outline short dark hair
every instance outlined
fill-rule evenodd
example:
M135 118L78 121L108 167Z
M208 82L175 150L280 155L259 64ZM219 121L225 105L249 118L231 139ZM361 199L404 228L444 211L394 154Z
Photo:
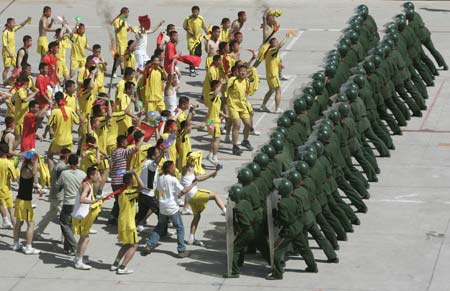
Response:
M166 28L166 30L167 32L175 27L175 25L173 24L168 24Z
M63 99L64 99L64 93L60 91L59 91L55 93L54 99L57 101Z
M239 43L239 41L235 39L231 40L229 43L230 47L231 47L236 43L240 44Z
M239 16L237 17L240 17L246 14L246 12L244 11L239 11L237 15Z
M92 175L98 170L96 166L90 166L92 167L88 167L86 171L87 177L90 177Z
M212 90L215 86L217 86L218 83L219 85L220 81L218 80L213 80L210 82L210 86Z
M122 7L120 11L121 14L126 13L124 12L129 11L128 7Z
M212 27L211 31L220 30L220 27L215 25L215 26Z
M75 154L71 154L68 159L68 164L71 165L78 165L79 160L79 156Z
M238 31L234 33L234 37L236 37L238 35L243 35L243 33L239 31Z
M224 41L220 42L218 46L219 50L221 50L225 49L225 48L228 43L226 42L222 42Z
M8 144L4 143L0 143L0 154L4 155L5 154L9 153L9 148Z
M133 175L131 173L127 173L123 175L123 184L127 184L131 183L133 179Z
M194 6L192 6L191 11L194 12L192 11L196 10L200 11L200 7L196 5Z
M179 101L178 103L180 107L181 105L186 103L189 102L189 98L185 96L181 96L181 98L180 96L178 101Z
M35 100L31 100L28 105L28 108L31 109L37 104L40 104ZM6 123L6 118L5 121Z
M221 25L225 24L226 22L230 22L230 19L228 18L223 18L221 22Z
M23 38L23 41L24 43L29 40L33 38L29 35L25 35Z
M129 41L128 39L127 47L130 47L134 42L135 44L135 40L130 39Z
M118 145L122 143L123 141L127 139L128 138L124 135L119 135L116 140Z
M44 6L43 11L43 13L45 13L50 10L51 10L51 7L49 6Z
M4 121L7 126L10 125L13 121L14 123L14 117L12 116L7 116ZM30 102L31 104L31 101L35 101L36 100L31 100Z
M136 71L131 67L126 67L124 71L124 76L130 76Z
M94 44L92 48L93 50L100 49L101 49L101 45L99 44Z
M133 87L131 86L135 86L134 82L130 81L128 81L126 82L124 88L125 86L125 90L127 90L131 88Z
M173 30L169 32L169 35L170 37L174 35L174 34L178 34L179 33L175 30Z
M24 70L29 67L30 67L32 66L28 63L26 63L22 65L22 70Z
M133 138L136 142L137 141L144 136L146 135L142 132L143 131L138 130L133 133Z
M86 138L86 143L94 144L96 143L96 139L93 135L89 134L87 134L85 140Z
M167 161L165 161L162 167L162 171L164 174L168 174L170 169L173 167L174 163L173 161L169 160Z
M147 151L147 159L151 159L154 155L157 148L156 146L152 146L154 147L150 147Z
M75 82L74 81L69 79L69 80L66 81L64 85L64 87L67 91L67 87L68 88L75 85Z
M48 68L48 64L41 62L39 65L38 70L39 68L39 71L43 69L47 66Z

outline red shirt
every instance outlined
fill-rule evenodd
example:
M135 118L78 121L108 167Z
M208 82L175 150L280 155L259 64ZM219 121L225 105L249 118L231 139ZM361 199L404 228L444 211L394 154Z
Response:
M164 66L165 71L169 74L171 73L171 64L174 57L177 54L176 49L176 45L172 42L168 42L165 49ZM176 61L175 64L176 66Z
M25 152L27 151L35 148L35 141L36 137L37 125L36 117L34 113L28 112L24 117L23 128L23 132L21 144L21 152Z
M35 96L35 100L39 103L40 110L41 109L48 103L46 98L45 98L41 95L47 94L47 88L50 84L50 78L49 76L45 76L41 74L37 76L35 84L36 89L39 91Z
M48 75L50 78L50 79L54 86L55 85L57 84L57 71L56 73L57 67L57 60L56 56L48 53L42 58L42 62L48 65Z

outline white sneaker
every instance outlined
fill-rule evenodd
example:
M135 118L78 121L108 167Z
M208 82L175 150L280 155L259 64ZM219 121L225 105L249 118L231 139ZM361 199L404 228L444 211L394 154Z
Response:
M112 180L110 177L107 177L106 182L110 183Z
M98 232L98 231L94 229L90 229L89 232L89 234L97 234Z
M37 205L33 203L32 206L33 210L34 209L38 206Z
M140 232L144 231L144 226L142 225L138 225L136 229L137 229L138 232Z
M80 262L76 262L74 266L76 268L74 269L85 270L90 270L91 268L91 266L83 263L82 261L78 261Z
M193 213L191 209L183 209L182 211L182 215L193 215Z
M3 222L2 227L4 229L13 229L13 226L11 222L7 221L5 222Z
M230 144L231 142L230 136L225 136L224 143Z
M285 80L289 80L289 78L287 76L281 75L279 76L280 80L287 81Z
M40 253L40 250L38 250L34 248L23 248L23 251L25 255L35 255Z
M224 134L226 134L226 128L225 127L221 129L221 133Z
M261 111L266 112L270 112L270 110L265 106L267 105L261 105L260 110Z
M279 108L275 110L274 113L276 114L280 114L284 112L281 108Z
M207 161L211 163L211 164L215 166L216 165L216 161L215 160L212 156L213 155L208 155L206 159Z
M119 266L117 265L111 265L110 267L110 271L117 271Z
M117 78L117 74L115 72L113 75L113 78Z
M12 248L13 251L18 251L22 250L23 246L18 243L16 244L14 244Z
M116 274L120 275L124 275L131 274L135 271L125 268L121 269L117 269L116 271Z
M251 131L251 134L255 136L260 136L261 134L262 133L254 129L255 130Z

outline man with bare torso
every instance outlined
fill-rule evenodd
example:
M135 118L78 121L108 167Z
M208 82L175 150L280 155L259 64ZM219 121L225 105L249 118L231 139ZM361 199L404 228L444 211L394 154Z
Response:
M238 19L234 20L231 26L231 35L235 35L233 34L241 30L242 28L247 19L247 16L245 11L239 11L238 14Z
M52 12L51 8L49 6L45 6L43 9L43 14L40 19L39 24L39 35L37 47L37 53L41 55L42 58L47 52L48 50L48 45L47 32L55 32L55 29L51 29L52 25L54 24L54 20L51 16Z

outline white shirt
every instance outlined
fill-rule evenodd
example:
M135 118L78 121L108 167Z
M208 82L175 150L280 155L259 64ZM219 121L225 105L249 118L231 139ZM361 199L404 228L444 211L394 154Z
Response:
M80 199L81 197L81 191L80 194L75 197L75 203L73 211L71 215L76 218L78 219L82 219L86 217L89 213L91 204L81 203ZM92 187L90 184L89 187L90 189L88 194L86 197L87 200L92 200Z
M154 188L155 190L157 186L158 174L158 166L154 160L146 160L143 165L142 167L142 171L140 177L142 181L145 186L146 187L141 190L141 194L153 197L155 193L154 192ZM149 187L148 189L148 179L149 175L153 174L154 175L153 184L150 189ZM153 172L154 173L149 173L149 172Z
M136 34L136 49L134 53L143 55L146 54L148 40L147 42L147 33L143 32L145 33L140 34Z
M181 184L185 187L186 187L192 184L195 179L195 175L194 174L190 174L181 177ZM198 191L198 187L196 186L194 186L189 192L185 194L187 202L188 201L192 198L193 195Z
M159 176L157 184L157 190L159 194L159 209L161 214L169 216L176 214L179 210L178 199L178 195L184 188L177 178L169 174L160 176Z

